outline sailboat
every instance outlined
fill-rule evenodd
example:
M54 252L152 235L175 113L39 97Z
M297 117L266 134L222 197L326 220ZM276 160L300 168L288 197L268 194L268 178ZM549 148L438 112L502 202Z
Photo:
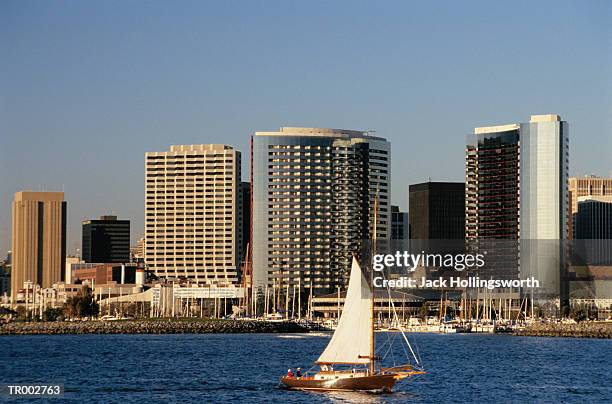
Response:
M328 345L315 363L321 368L312 375L307 373L302 377L288 376L281 377L281 382L286 388L304 390L337 391L390 391L398 380L425 373L422 369L406 364L398 366L377 368L377 362L382 358L375 356L374 319L374 302L373 293L357 260L354 255L352 262L351 270L344 308L336 329ZM346 370L335 370L334 366L347 366ZM415 360L419 363L414 351L410 348ZM405 342L409 343L407 339L403 333Z

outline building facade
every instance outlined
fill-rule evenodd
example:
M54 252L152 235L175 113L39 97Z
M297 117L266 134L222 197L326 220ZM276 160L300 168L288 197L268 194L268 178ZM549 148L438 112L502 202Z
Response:
M130 220L118 220L116 216L102 216L98 219L87 220L82 222L82 258L84 262L91 263L124 263L130 260Z
M612 265L612 196L585 196L577 198L578 210L573 216L574 227L573 228L573 233L574 240L572 245L575 256L583 263L595 265Z
M401 212L398 206L391 205L391 240L405 240L409 238L409 221L407 212Z
M229 145L207 144L203 145L181 145L171 146L169 152L146 152L145 242L145 263L157 276L185 280L194 284L223 285L236 283L238 275L240 229L238 211L241 170L241 153Z
M409 186L409 208L410 238L418 240L450 240L463 239L465 234L465 184L457 182L426 182Z
M582 197L578 198L578 208L574 218L574 238L579 239L590 239L595 240L608 239L612 239L612 196L606 197Z
M569 178L569 194L570 204L569 221L568 238L572 239L574 234L573 227L573 220L574 216L578 211L578 202L579 198L588 197L605 197L612 198L612 178L604 178L591 175L592 176L578 177L573 177Z
M240 232L239 246L240 259L241 263L245 258L248 245L250 241L251 221L251 187L249 182L241 182L240 191L240 201L238 209L239 223Z
M568 226L568 195L569 147L568 124L557 115L535 115L526 123L476 128L473 135L468 136L466 148L465 221L465 235L467 240L516 240L516 243L499 243L496 252L500 267L506 265L509 271L520 271L521 276L534 276L550 290L555 289L559 291L559 278L563 264L563 255L560 250L560 240L566 239Z
M136 278L137 264L133 263L123 264L117 264L109 263L103 264L84 263L72 265L72 272L71 277L74 283L77 284L88 282L95 287L96 286L108 284L114 282L118 284L136 284Z
M313 289L315 293L323 293L345 283L353 253L360 250L363 240L371 239L375 226L377 239L389 239L391 235L390 185L390 144L383 138L371 136L366 132L336 129L284 127L277 132L256 132L252 138L252 179L252 218L253 286L260 291L266 286L295 285ZM375 199L378 201L377 224L373 224Z
M130 259L131 261L140 262L144 262L145 246L145 241L144 237L140 237L137 242L136 245L130 247Z
M16 193L12 206L12 258L11 281L11 296L13 304L17 303L17 295L20 289L24 289L24 284L37 285L43 288L51 287L55 283L64 280L64 272L66 252L66 217L67 205L64 200L64 192L39 192L23 191Z

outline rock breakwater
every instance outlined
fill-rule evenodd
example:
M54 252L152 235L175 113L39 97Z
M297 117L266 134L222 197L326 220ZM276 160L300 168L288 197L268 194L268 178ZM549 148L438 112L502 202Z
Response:
M527 336L560 337L597 338L612 338L612 322L581 322L576 324L558 323L536 323L521 329L514 330L514 335Z
M204 333L285 333L308 332L308 330L300 325L292 322L241 321L235 320L176 319L145 319L147 320L89 321L59 322L14 322L0 326L0 335L25 335L48 334L181 334Z

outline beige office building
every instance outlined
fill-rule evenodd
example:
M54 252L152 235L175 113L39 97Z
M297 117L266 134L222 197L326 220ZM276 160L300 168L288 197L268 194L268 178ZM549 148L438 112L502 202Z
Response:
M156 275L164 278L179 279L196 284L225 285L237 282L238 266L240 254L239 247L241 238L238 213L239 192L241 173L241 153L228 145L209 144L205 145L171 145L169 152L146 152L145 243L145 262Z
M578 211L578 202L585 197L605 197L603 198L594 198L601 200L606 201L608 197L612 197L612 178L604 178L590 175L592 176L578 177L573 177L569 178L569 197L570 201L569 224L568 238L573 238L573 217Z
M37 285L43 288L51 287L55 283L64 280L64 273L66 250L66 205L63 192L39 192L24 191L16 193L12 208L12 261L11 296L13 304L17 303L17 295L20 289L24 289L26 281L32 284L27 288L33 288Z

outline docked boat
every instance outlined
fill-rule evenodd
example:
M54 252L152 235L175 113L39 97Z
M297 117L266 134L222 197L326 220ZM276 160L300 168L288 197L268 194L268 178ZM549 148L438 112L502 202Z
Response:
M417 363L413 365L408 363L390 367L377 367L378 362L383 359L375 355L374 314L373 293L357 260L353 256L350 278L344 306L338 325L328 345L316 362L319 367L318 371L298 376L290 375L281 377L281 383L289 389L332 391L390 391L398 380L425 373L422 368L403 331L402 335Z

